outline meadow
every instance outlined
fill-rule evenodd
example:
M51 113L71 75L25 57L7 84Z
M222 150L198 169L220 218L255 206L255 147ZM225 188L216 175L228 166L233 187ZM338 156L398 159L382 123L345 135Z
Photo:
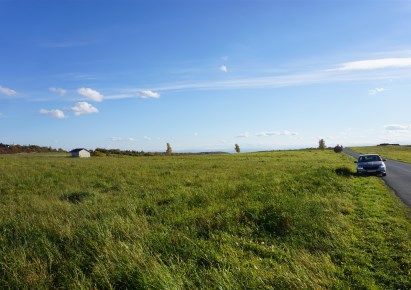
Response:
M0 288L44 289L48 288L79 289L309 289L411 289L411 213L383 183L379 177L355 177L353 158L327 150L290 151L220 155L129 157L97 157L82 159L32 154L0 155Z
M373 146L355 147L351 147L352 150L361 154L370 154L375 153L380 155L385 158L411 163L411 146L395 146L389 145L387 146Z

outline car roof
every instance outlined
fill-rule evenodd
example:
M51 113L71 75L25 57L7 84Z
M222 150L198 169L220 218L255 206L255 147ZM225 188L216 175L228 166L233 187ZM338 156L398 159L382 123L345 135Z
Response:
M362 154L364 155L360 155L360 157L363 156L381 156L378 154Z

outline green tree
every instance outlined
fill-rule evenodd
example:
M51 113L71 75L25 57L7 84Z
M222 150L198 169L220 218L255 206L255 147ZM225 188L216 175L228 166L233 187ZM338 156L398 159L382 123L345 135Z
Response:
M236 153L240 153L240 146L237 144L235 144L235 149Z
M326 147L326 145L324 139L320 139L319 142L319 148L320 150L324 150Z
M170 143L167 143L167 147L166 152L167 155L171 155L172 151L172 147L171 147Z

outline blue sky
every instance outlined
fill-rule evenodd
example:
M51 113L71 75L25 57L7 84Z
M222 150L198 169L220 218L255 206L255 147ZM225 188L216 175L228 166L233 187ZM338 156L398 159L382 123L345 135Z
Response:
M95 148L99 147L151 151L164 151L168 141L175 151L233 150L236 142L244 150L278 149L316 147L320 138L324 138L327 145L362 145L386 142L411 144L411 1L302 1L227 1L101 1L83 0L39 1L0 0L0 143L33 144L71 149L77 147Z

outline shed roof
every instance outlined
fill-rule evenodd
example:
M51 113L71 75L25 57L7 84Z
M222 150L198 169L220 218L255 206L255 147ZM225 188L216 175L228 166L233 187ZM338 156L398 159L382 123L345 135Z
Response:
M83 148L78 148L71 150L70 153L76 153L81 151L84 150L88 152L89 152L87 149Z

